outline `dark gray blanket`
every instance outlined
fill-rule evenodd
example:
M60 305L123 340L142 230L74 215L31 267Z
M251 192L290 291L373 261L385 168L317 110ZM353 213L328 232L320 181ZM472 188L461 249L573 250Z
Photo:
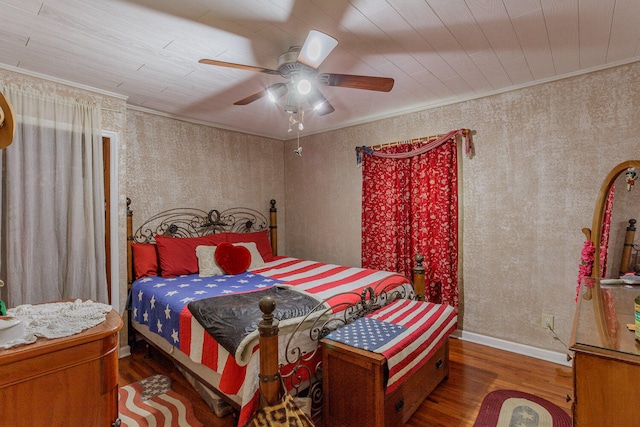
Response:
M211 336L231 354L235 356L238 349L246 338L256 330L259 322L262 318L262 312L259 307L259 300L267 295L274 298L276 302L276 309L273 314L275 318L282 320L305 316L321 302L305 294L286 288L272 287L262 290L252 292L207 298L188 303L188 307L193 316Z

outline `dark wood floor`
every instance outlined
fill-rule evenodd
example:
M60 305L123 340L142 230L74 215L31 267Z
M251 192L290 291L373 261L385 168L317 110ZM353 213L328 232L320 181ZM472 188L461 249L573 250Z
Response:
M553 402L571 414L571 403L566 401L566 395L572 395L572 380L566 374L571 370L567 367L453 338L450 344L450 377L439 385L420 407L406 425L408 427L457 427L472 426L484 397L490 391L501 389L513 389L533 394ZM172 388L177 392L187 397L193 402L196 416L204 425L212 427L235 427L235 418L231 415L219 418L213 413L186 380L169 361L156 352L152 358L146 358L143 345L139 344L133 348L131 356L120 359L120 385L125 385L158 373L169 376L172 381Z

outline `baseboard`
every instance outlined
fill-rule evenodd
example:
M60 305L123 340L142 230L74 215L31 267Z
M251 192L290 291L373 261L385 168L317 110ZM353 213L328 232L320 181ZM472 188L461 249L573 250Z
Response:
M466 341L472 342L507 351L527 356L567 366L571 366L571 362L567 360L567 354L542 349L522 344L512 342L475 333L462 331L459 334L459 338Z
M131 355L131 349L129 345L125 345L127 346L120 347L119 350L119 358L122 358L127 357Z
M474 333L457 330L451 334L452 337L479 344L531 357L567 366L571 366L571 362L567 360L567 355L564 353L560 353L525 345ZM131 349L129 345L119 347L119 358L127 357L131 355Z

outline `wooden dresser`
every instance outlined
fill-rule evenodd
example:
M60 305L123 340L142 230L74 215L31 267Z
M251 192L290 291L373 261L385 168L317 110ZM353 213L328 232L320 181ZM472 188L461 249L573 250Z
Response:
M73 336L51 340L39 339L35 343L0 351L0 426L29 427L60 425L101 427L111 426L118 417L118 332L122 327L122 318L112 309L103 323Z
M586 287L582 289L576 312L570 349L575 352L573 364L574 382L574 394L573 413L574 425L582 427L595 426L614 426L619 427L640 425L640 405L638 405L638 393L640 389L640 344L636 342L634 332L627 329L627 324L634 324L634 300L640 293L640 287L625 287L620 285L600 286L600 281L596 279L586 279L594 281L590 299L583 298Z

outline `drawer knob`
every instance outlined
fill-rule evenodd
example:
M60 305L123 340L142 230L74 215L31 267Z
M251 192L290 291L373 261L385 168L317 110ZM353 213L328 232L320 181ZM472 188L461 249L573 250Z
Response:
M442 359L438 359L435 365L437 369L441 368L443 364L443 360Z
M395 408L396 412L400 412L403 409L404 405L404 399L400 399L395 405Z

